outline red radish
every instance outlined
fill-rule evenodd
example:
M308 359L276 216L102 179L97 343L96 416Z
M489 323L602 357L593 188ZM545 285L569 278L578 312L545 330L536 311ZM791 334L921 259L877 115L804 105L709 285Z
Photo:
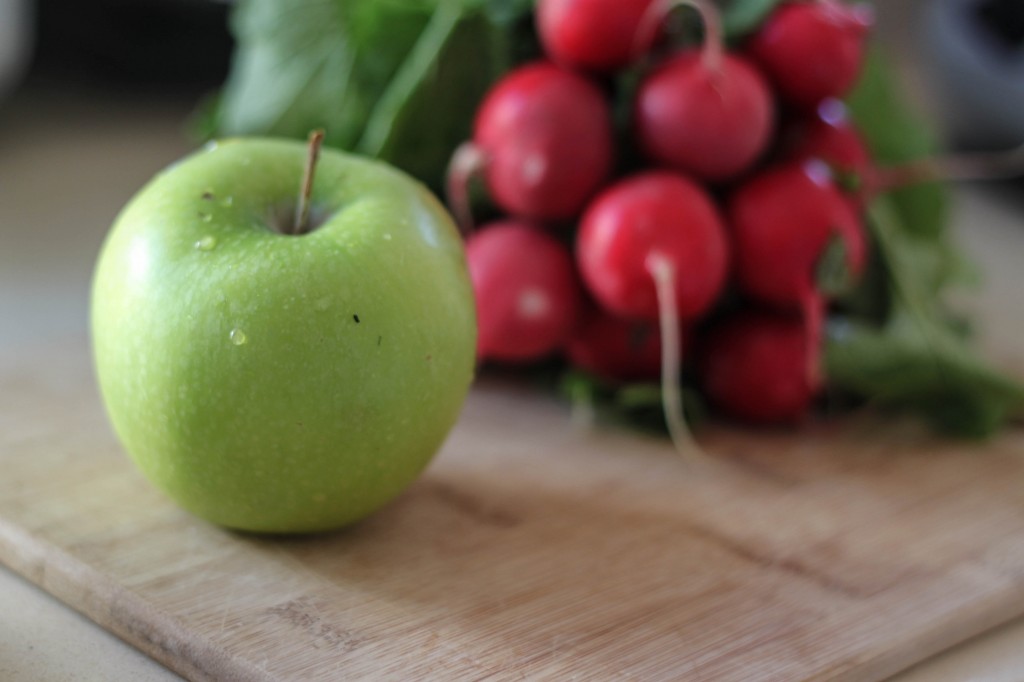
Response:
M787 149L787 158L794 160L818 159L824 161L841 177L852 179L858 184L864 183L873 170L873 162L865 140L850 117L845 105L839 100L827 99L817 108L816 115L799 123Z
M487 185L496 203L509 214L528 219L557 221L574 218L610 175L613 163L613 133L610 109L600 90L585 78L545 62L537 62L519 68L506 75L488 94L477 113L472 147L463 147L454 158L449 177L449 190L456 213L467 214L465 188L474 164L481 164Z
M574 329L581 304L581 295L571 255L567 247L539 229L521 221L507 220L490 224L471 236L466 247L468 266L476 297L478 324L478 356L483 359L518 362L541 358L561 348Z
M661 368L661 343L657 325L647 321L627 320L612 315L592 304L585 311L580 322L566 346L566 355L571 365L610 381L631 381L655 379L659 376Z
M788 159L798 161L817 159L829 165L838 181L838 186L849 199L850 206L859 214L868 199L869 187L874 184L875 168L866 144L859 131L849 117L845 106L840 100L830 99L819 105L815 116L801 121L794 128L784 156Z
M554 61L573 68L604 73L623 68L651 49L658 32L654 27L644 27L644 19L655 0L538 0L536 7L537 29L546 54Z
M874 19L872 10L865 4L849 6L838 0L819 0L815 2L788 2L776 9L749 41L748 51L772 81L783 99L797 108L812 109L827 98L841 98L851 90L859 75L863 59L865 39Z
M715 206L705 190L685 177L669 171L648 171L620 181L600 194L584 212L577 237L577 261L585 284L601 305L619 316L650 320L658 319L659 309L657 292L652 273L652 257L656 255L668 261L674 270L672 281L677 302L676 315L682 320L694 319L704 313L715 303L725 283L729 262L728 244L723 223Z
M724 286L728 268L728 245L722 222L710 197L700 186L680 175L667 171L651 171L622 180L603 192L585 211L577 237L577 260L585 283L601 305L622 316L659 321L662 351L661 378L664 411L670 434L680 453L690 459L700 454L685 425L680 388L681 360L680 322L699 316L712 306Z
M727 209L732 229L736 276L741 289L754 299L783 308L805 307L816 290L817 266L834 236L841 239L845 248L847 268L855 276L863 270L866 257L865 235L860 220L833 181L828 167L822 162L814 160L802 163L789 163L766 170L739 187L729 199Z
M817 159L800 163L790 163L762 172L736 190L729 200L728 213L733 233L737 281L742 291L753 298L778 307L803 310L808 347L816 347L822 338L825 301L817 286L817 269L833 238L840 239L844 247L847 271L855 277L864 270L867 249L866 238L857 211L834 183L828 166ZM817 381L818 368L815 363L806 366L808 381Z
M717 11L705 2L690 0L682 4L693 4L701 13L706 30L704 49L684 51L662 63L641 82L634 104L634 122L635 134L642 151L652 159L707 181L720 182L736 177L752 166L769 145L774 126L774 109L771 92L763 76L744 58L724 53Z
M797 316L769 312L745 311L719 323L706 333L701 343L701 357L697 365L703 387L710 402L724 413L747 422L759 424L780 424L797 422L806 415L821 387L820 381L808 374L806 367L820 363L821 346L808 344L807 321Z

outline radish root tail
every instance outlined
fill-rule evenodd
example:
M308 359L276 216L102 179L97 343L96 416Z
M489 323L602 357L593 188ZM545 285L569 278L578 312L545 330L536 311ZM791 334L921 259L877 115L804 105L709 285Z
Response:
M670 437L677 452L686 462L695 463L705 460L705 455L696 442L686 422L682 397L681 374L681 343L675 286L676 273L674 265L664 256L652 254L647 265L655 284L658 304L662 359L661 366L661 385L663 410Z
M879 194L909 186L931 181L962 181L1012 179L1024 175L1024 144L1004 151L972 153L925 158L886 168L882 168L875 171L872 185L868 188L871 199Z
M471 142L466 142L459 146L455 151L449 164L447 172L446 185L447 202L459 228L464 237L471 233L474 227L469 187L471 179L484 168L486 157L482 150Z

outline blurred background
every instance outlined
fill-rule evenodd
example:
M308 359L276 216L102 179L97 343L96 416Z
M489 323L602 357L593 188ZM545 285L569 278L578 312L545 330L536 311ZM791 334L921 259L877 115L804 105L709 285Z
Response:
M102 238L122 204L159 169L195 146L197 138L187 129L201 101L223 83L233 47L227 24L229 4L204 0L99 0L85 4L67 0L0 0L0 344L26 342L35 338L83 334L86 327L88 281Z

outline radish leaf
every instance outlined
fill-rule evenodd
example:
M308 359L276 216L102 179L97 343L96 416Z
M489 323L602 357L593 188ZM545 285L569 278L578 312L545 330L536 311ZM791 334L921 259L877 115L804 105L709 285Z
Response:
M875 404L903 409L923 415L938 430L967 437L985 437L996 431L1011 417L1024 413L1024 385L982 362L967 344L962 330L936 293L948 278L948 261L936 250L935 243L909 234L900 225L900 215L891 200L882 198L871 207L869 219L881 259L885 260L890 296L890 314L886 322L878 327L856 319L843 319L830 324L826 353L826 371L830 384L860 396Z
M939 431L966 437L987 437L1004 425L1006 420L1024 412L1024 387L978 359L963 342L939 324L901 313L884 328L873 328L853 321L843 321L831 324L825 359L830 384L866 398L870 403L890 408L897 408L921 414Z
M496 21L510 22L524 10L520 2L503 3L493 0L300 0L284 3L273 0L247 0L237 5L231 21L237 44L231 72L214 113L216 135L260 134L304 138L312 128L325 128L330 146L376 156L400 167L437 188L452 150L469 135L473 111L491 82L511 65L512 40Z
M726 37L732 41L739 40L758 29L765 20L778 5L782 4L783 0L732 0L723 11L723 25Z
M882 165L894 165L926 157L935 153L937 146L935 137L920 115L909 107L885 56L880 49L873 49L867 56L858 86L848 98L848 105L858 127L865 137L874 159ZM926 183L899 189L891 193L895 206L906 229L924 237L941 237L947 230L950 209L948 195L943 185L936 183Z
M853 278L847 263L848 253L844 240L838 235L833 235L827 244L824 251L818 261L816 272L816 282L820 291L832 297L839 296L849 291L853 283Z

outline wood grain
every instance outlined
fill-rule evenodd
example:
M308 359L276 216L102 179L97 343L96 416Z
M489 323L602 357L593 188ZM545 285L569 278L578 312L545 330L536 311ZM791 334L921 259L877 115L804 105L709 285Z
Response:
M96 397L84 341L3 356L0 366L0 560L176 671L194 680L475 679L873 680L884 677L1024 611L1024 432L1011 432L985 447L935 440L906 423L882 426L867 418L811 427L799 436L721 430L706 434L705 446L718 457L714 466L688 471L664 442L614 430L576 428L563 407L545 398L497 385L477 388L446 448L419 483L383 512L346 531L313 537L276 539L226 532L190 517L152 489L121 454Z

